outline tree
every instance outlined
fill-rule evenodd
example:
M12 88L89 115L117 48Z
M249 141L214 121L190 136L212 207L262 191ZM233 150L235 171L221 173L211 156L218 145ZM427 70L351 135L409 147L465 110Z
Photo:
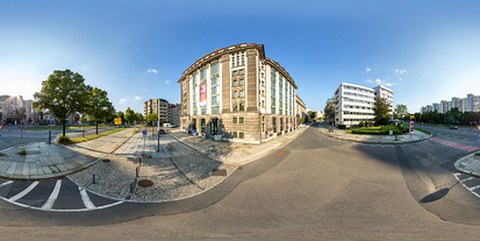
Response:
M134 120L139 121L140 121L140 122L144 120L144 118L142 114L140 113L136 113L136 119Z
M88 103L88 97L89 89L85 83L83 76L78 73L75 73L68 69L64 70L65 71L55 70L48 78L48 79L42 82L42 87L41 91L34 94L34 108L39 109L48 109L52 115L54 115L56 119L62 123L62 135L65 136L66 132L66 124L67 118L77 112L84 113Z
M129 107L128 107L125 112L125 118L129 126L133 124L132 123L136 120L136 114L134 110L133 110Z
M312 111L308 111L307 114L309 119L312 121L316 119L316 113Z
M377 99L374 104L373 109L375 116L374 120L376 125L385 125L389 123L389 119L388 114L390 108L390 104L386 98L377 98Z
M394 111L394 118L397 119L403 119L409 116L408 110L406 105L404 104L397 104Z
M113 115L115 111L112 104L109 100L107 96L107 92L98 88L94 87L95 88L89 88L90 92L88 104L86 111L90 119L95 122L96 128L96 133L98 136L98 126L99 122L104 121L109 118Z
M324 113L325 121L329 123L330 123L334 122L335 118L335 97L333 97L328 99L327 99L325 108L324 109Z
M157 121L158 120L158 116L154 113L150 113L152 114L148 114L146 118L146 121L150 123L151 126L153 126L153 122Z

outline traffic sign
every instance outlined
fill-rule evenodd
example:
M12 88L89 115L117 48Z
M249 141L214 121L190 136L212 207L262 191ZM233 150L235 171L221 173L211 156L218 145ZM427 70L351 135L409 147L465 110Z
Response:
M412 120L416 119L415 118L415 117L412 113L410 116L411 121Z
M144 137L147 135L147 130L143 130L142 133Z
M122 118L118 117L116 118L114 118L114 124L117 125L121 125L122 123Z

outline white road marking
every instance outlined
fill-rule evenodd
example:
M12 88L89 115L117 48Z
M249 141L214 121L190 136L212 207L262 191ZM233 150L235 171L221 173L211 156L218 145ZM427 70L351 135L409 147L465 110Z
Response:
M477 193L472 190L474 190L478 187L478 186L473 187L475 188L475 189L471 189L471 188L465 185L464 181L467 179L472 180L474 177L467 178L462 180L460 180L459 176L463 174L461 173L457 173L453 174L455 177L464 188L465 188L471 193L479 198L480 198L480 194Z
M80 186L78 187L81 195L82 200L86 209L95 209L96 207L90 199L88 195L88 194L84 188L81 188Z
M19 199L20 199L26 195L31 191L37 186L39 182L37 181L34 182L28 187L21 192L14 196L9 199L10 201L14 202L18 200Z
M41 208L42 209L47 210L52 208L59 194L59 193L61 186L62 180L60 179L58 179L52 192L47 201Z
M460 183L463 183L467 181L473 180L475 178L473 177L468 177L470 178L466 178L458 181L462 182Z
M4 183L1 184L0 187L2 187L10 184L14 182L10 180L11 181L8 181Z
M470 187L469 190L472 191L473 191L480 188L480 185L476 185L478 186Z

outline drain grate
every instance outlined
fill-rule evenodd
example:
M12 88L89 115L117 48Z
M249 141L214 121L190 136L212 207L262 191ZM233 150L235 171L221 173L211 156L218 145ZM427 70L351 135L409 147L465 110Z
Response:
M227 176L227 170L225 169L213 169L212 172L212 176Z

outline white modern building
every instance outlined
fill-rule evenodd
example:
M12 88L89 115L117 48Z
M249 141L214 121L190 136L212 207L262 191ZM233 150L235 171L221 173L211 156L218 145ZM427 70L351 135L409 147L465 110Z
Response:
M384 86L380 85L374 88L371 88L348 83L341 83L335 93L335 125L345 125L350 128L353 125L358 125L362 122L374 121L375 116L373 108L376 98L384 98L392 105L394 92L390 89ZM388 114L392 114L391 110Z

